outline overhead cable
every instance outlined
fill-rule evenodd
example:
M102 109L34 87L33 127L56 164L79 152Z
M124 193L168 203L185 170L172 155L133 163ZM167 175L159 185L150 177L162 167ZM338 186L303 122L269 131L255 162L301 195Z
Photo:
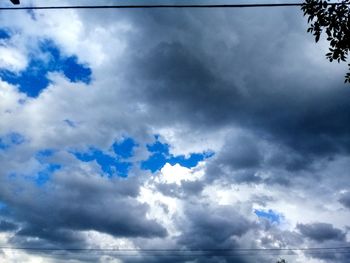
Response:
M50 6L24 6L4 7L0 7L0 10L40 10L63 9L172 9L197 8L206 8L204 9L213 8L256 8L287 7L299 7L306 4L298 2L299 3L270 3L248 4L168 4L146 5L84 5ZM327 3L327 5L341 5L344 3L335 2L337 3Z

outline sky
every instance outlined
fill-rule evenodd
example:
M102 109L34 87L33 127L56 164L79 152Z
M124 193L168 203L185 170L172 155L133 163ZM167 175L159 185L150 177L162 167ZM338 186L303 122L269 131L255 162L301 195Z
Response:
M329 45L323 38L316 45L312 35L307 33L307 20L297 7L254 9L70 10L52 10L1 12L0 27L0 262L80 262L157 263L168 262L219 263L274 262L283 257L290 263L344 263L350 260L349 253L295 251L291 253L279 251L272 253L256 252L257 249L317 248L322 247L350 247L350 90L343 80L348 68L345 63L329 63L325 57ZM253 253L216 253L222 249L255 249ZM112 251L88 251L83 249L130 249L129 254ZM23 5L49 4L46 1L22 1ZM43 250L10 250L3 247L47 249ZM50 1L50 5L72 3L66 1ZM203 254L190 251L212 250ZM102 0L98 4L116 3ZM85 5L95 1L80 1Z

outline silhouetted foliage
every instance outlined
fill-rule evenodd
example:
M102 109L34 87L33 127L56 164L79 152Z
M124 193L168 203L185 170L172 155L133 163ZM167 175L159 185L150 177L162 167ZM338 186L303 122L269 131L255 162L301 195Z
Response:
M281 259L276 262L277 263L286 263L288 262L284 259Z
M307 31L311 33L315 36L315 41L318 42L322 33L324 31L330 44L329 53L326 54L327 59L331 62L335 60L339 62L342 61L346 61L350 48L350 7L349 9L350 0L342 0L338 1L336 6L331 0L324 1L320 0L305 0L301 8L304 13L304 16L308 15L308 23L312 23L311 24ZM349 68L349 73L346 74L345 81L350 83L350 64L348 64Z

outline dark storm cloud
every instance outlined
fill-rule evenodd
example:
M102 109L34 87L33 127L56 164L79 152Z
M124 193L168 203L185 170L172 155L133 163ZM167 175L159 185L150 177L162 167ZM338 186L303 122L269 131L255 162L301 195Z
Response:
M314 70L315 64L311 63L306 55L306 27L300 13L292 11L260 11L241 14L229 10L201 12L159 12L131 13L127 16L139 30L137 36L132 36L126 66L129 70L122 75L131 82L124 88L128 101L141 102L147 106L150 123L156 127L171 126L183 123L191 133L214 131L233 126L243 128L249 135L235 140L228 137L221 152L216 153L212 160L208 160L209 166L207 173L213 178L231 177L233 182L277 184L290 187L296 176L304 175L299 171L310 170L314 162L324 158L330 160L334 155L348 153L350 149L350 111L349 90L340 83L335 85L337 77L342 78L342 74L332 77L320 68ZM238 245L229 237L242 234L234 227L241 226L243 233L254 227L244 219L240 220L235 217L229 222L224 220L231 217L220 209L198 208L193 207L187 215L188 221L181 227L183 231L177 242L188 247ZM283 245L298 245L304 239L294 233L286 234L276 230L275 238L269 244L281 241ZM159 190L166 195L180 197L184 196L176 185L159 185ZM335 228L324 227L322 238L342 239L342 233ZM260 140L279 148L271 152L259 144ZM268 178L262 178L258 171L269 171L275 169ZM305 224L304 231L311 233L313 228ZM304 180L310 180L311 175Z
M241 169L258 168L263 160L263 157L257 145L256 140L243 135L244 136L239 136L235 138L225 145L220 152L218 157L221 165L228 166L232 169L240 170Z
M13 231L17 229L18 227L17 225L11 222L4 220L0 220L0 232L2 232Z
M237 212L233 207L227 206L208 207L199 205L195 206L189 205L186 211L186 224L183 225L183 231L179 239L179 243L191 248L227 248L233 246L237 246L235 239L235 237L240 237L252 228L253 224Z
M71 230L62 230L55 227L46 226L30 222L21 228L10 240L11 243L15 244L19 247L41 247L46 248L55 247L53 248L61 247L80 248L86 245L85 241L82 235L78 233Z
M11 189L4 189L1 193L1 200L6 203L10 212L8 216L17 222L21 222L21 228L11 242L25 242L35 237L40 239L48 245L59 245L64 247L75 246L79 243L83 244L83 238L73 231L94 230L118 237L165 237L167 233L164 227L152 220L145 219L149 206L140 203L136 200L139 190L140 182L135 177L128 180L118 178L110 179L101 177L97 174L93 175L84 174L84 171L76 171L68 175L66 171L55 175L53 179L48 184L41 188L24 181L14 179L11 183ZM13 187L21 190L17 195L13 196ZM2 180L2 187L6 181Z
M146 105L147 117L142 125L149 125L155 130L160 127L172 127L177 124L184 124L192 133L214 131L233 126L245 129L251 135L227 139L224 147L214 158L208 170L211 177L218 178L223 175L233 177L234 182L260 183L288 185L293 178L289 172L305 170L317 159L350 152L350 91L341 85L333 85L334 80L322 71L317 72L317 78L313 78L312 67L304 53L305 43L293 35L305 33L306 25L300 26L301 14L272 11L241 13L221 10L202 12L171 12L165 11L113 13L80 13L87 16L86 26L99 26L105 28L119 17L131 21L138 34L127 36L129 42L124 55L121 59L125 72L115 72L127 81L120 91L130 105L137 104ZM38 236L40 244L84 246L84 240L76 233L80 230L94 230L110 234L116 237L143 238L165 237L167 233L164 227L155 221L146 218L148 207L136 200L141 182L135 179L121 180L110 180L85 176L71 172L55 176L47 189L30 188L29 183L0 181L0 197L11 209L10 219L22 226L12 242L16 244L30 244ZM181 223L178 244L187 248L232 248L239 247L238 239L257 226L229 206L210 207L200 204L188 205L185 211L186 220ZM314 224L299 224L298 229L304 236L316 241L344 241L344 233L331 225L318 223ZM203 188L202 182L196 183L182 183L181 189L174 185L159 185L159 190L164 194L183 198L198 195ZM274 240L265 240L264 244L271 244L282 239L284 245L295 244L296 236L279 232ZM212 255L206 258L196 258L196 262L246 262L239 258L223 259ZM281 151L268 157L259 140L278 145ZM275 167L286 170L266 179L262 178L256 171ZM142 258L124 260L132 262L180 262L173 258ZM347 198L339 200L347 206ZM19 189L12 189L17 183Z
M167 118L177 121L188 121L192 122L196 125L202 125L207 126L209 121L224 125L231 115L234 114L235 102L240 102L237 98L239 95L235 88L229 83L217 78L206 65L181 42L162 42L143 56L137 58L131 68L134 69L140 69L140 71L133 72L141 77L140 87L135 90L137 98L145 99L147 104L154 107L155 112L163 110L169 114L160 116L160 120ZM232 110L226 109L229 104Z
M339 200L339 202L345 206L346 207L350 209L350 192L349 192L342 194Z
M210 14L205 12L187 12L183 14L181 22L170 12L168 16L155 12L144 16L146 23L140 27L150 35L142 34L139 39L133 39L134 43L148 43L153 39L153 44L132 56L132 62L128 65L131 70L127 73L137 87L135 96L148 105L159 123L169 121L187 123L194 129L216 129L234 124L253 130L268 140L281 144L295 152L297 156L285 164L289 170L305 169L317 157L350 152L350 103L348 99L350 91L340 84L331 88L325 88L335 80L307 79L308 69L304 69L304 76L300 75L301 70L281 70L297 60L306 62L305 57L298 53L306 42L292 37L292 33L305 33L301 23L301 17L265 11L287 22L271 32L272 36L267 37L264 30L254 28L256 32L244 32L244 24L239 28L232 26L238 23L239 18L232 15L232 11L209 13L216 19L204 19ZM294 57L282 57L278 52L284 52L282 47L291 48L290 41L295 41ZM208 34L206 28L219 28L231 24L231 33L227 27L226 35L214 31ZM236 160L242 165L257 164L257 158L241 160ZM254 37L259 39L259 45L254 48L248 45ZM287 26L294 23L296 25L288 28L289 34L283 38L276 37L282 35ZM266 13L253 13L257 16L252 22L258 22ZM236 35L237 43L227 41L228 35ZM238 80L243 73L247 76L242 86ZM218 14L220 14L228 20L224 26ZM217 41L221 41L225 44L221 50L217 46ZM205 23L198 29L195 20ZM149 16L158 21L158 27ZM276 38L279 41L269 41ZM222 67L227 64L231 67ZM160 114L167 111L166 115ZM139 81L135 81L135 75ZM269 25L270 21L264 22Z
M148 113L146 119L155 127L171 127L178 124L185 125L191 133L206 132L234 126L246 129L261 138L280 146L284 149L267 161L267 165L281 167L291 172L309 169L312 164L320 158L330 158L335 155L348 153L350 149L350 103L347 99L350 95L350 91L336 79L341 77L341 73L326 77L326 69L312 63L305 53L316 51L320 47L312 43L314 49L310 49L311 38L307 40L306 25L301 12L282 9L249 10L243 13L232 10L154 10L119 13L117 17L110 13L103 18L105 23L112 22L118 17L121 21L127 21L137 28L137 34L129 34L122 37L128 40L129 45L123 58L124 71L117 70L129 84L125 86L125 99L131 103L141 103L146 106ZM261 153L237 153L237 150L225 152L227 160L231 159L237 169L261 165ZM258 176L252 173L241 176L242 180L261 181ZM92 26L96 23L100 23L100 15L96 12L87 23ZM280 21L277 27L275 21ZM88 14L82 13L83 18ZM242 144L242 149L247 150Z
M221 205L213 207L198 204L196 205L188 205L186 208L186 221L180 222L182 225L182 232L178 239L178 244L191 249L230 249L239 247L238 239L256 226L247 219L238 213L238 212L234 207ZM208 252L206 257L197 257L198 262L249 262L244 259L244 256L236 255L232 257L229 256L225 257L222 253Z
M253 183L253 184L262 182L263 180L257 173L258 170L265 161L260 148L255 137L239 134L227 139L225 144L219 153L211 159L209 159L206 173L209 180L221 179L219 177L226 177L237 183Z
M332 224L324 223L314 223L312 224L299 224L298 223L297 228L301 233L301 234L308 238L309 238L318 242L328 241L329 240L344 241L345 239L345 234L342 230L335 228L334 228Z

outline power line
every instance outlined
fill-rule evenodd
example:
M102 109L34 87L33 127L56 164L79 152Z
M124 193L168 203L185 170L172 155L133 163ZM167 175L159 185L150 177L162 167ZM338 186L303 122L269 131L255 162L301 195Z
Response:
M263 3L261 4L188 4L176 5L172 4L150 5L83 5L61 6L27 6L5 7L0 7L0 10L40 10L63 9L172 9L197 8L195 9L202 8L206 9L211 8L252 8L275 7L299 7L305 4L303 3ZM333 6L342 5L342 3L327 3Z
M235 257L258 256L297 256L298 254L292 253L288 253L284 252L280 253L273 252L275 253L242 253L224 254L220 254L216 253L216 254L211 253L193 254L180 253L176 254L172 253L172 254L167 253L147 254L128 254L122 253L112 254L116 257L186 257L190 258L203 257L211 257L230 258ZM325 255L335 255L333 254L342 255L346 254L344 255L350 254L350 251L338 251L334 252L328 251L322 252L324 251L320 251L318 252L308 253L306 254L310 256ZM85 253L85 251L79 251L76 253ZM41 252L39 251L35 251L39 253ZM106 254L108 253L104 252L102 252ZM55 255L60 255L56 253Z
M99 255L105 254L112 255L115 257L152 257L175 258L195 258L206 257L231 258L238 257L277 256L296 256L299 255L290 249L289 251L283 250L271 250L267 249L263 250L243 251L236 250L228 251L223 251L207 252L195 253L188 251L169 252L166 250L158 250L158 252L141 250L128 251L117 249L70 249L44 249L34 248L36 249L31 249L29 253L51 253L57 256L64 256L68 253L86 254ZM334 248L324 250L324 248L319 248L319 250L302 249L302 252L310 256L324 255L322 256L331 255L345 255L350 254L350 249L341 250Z

